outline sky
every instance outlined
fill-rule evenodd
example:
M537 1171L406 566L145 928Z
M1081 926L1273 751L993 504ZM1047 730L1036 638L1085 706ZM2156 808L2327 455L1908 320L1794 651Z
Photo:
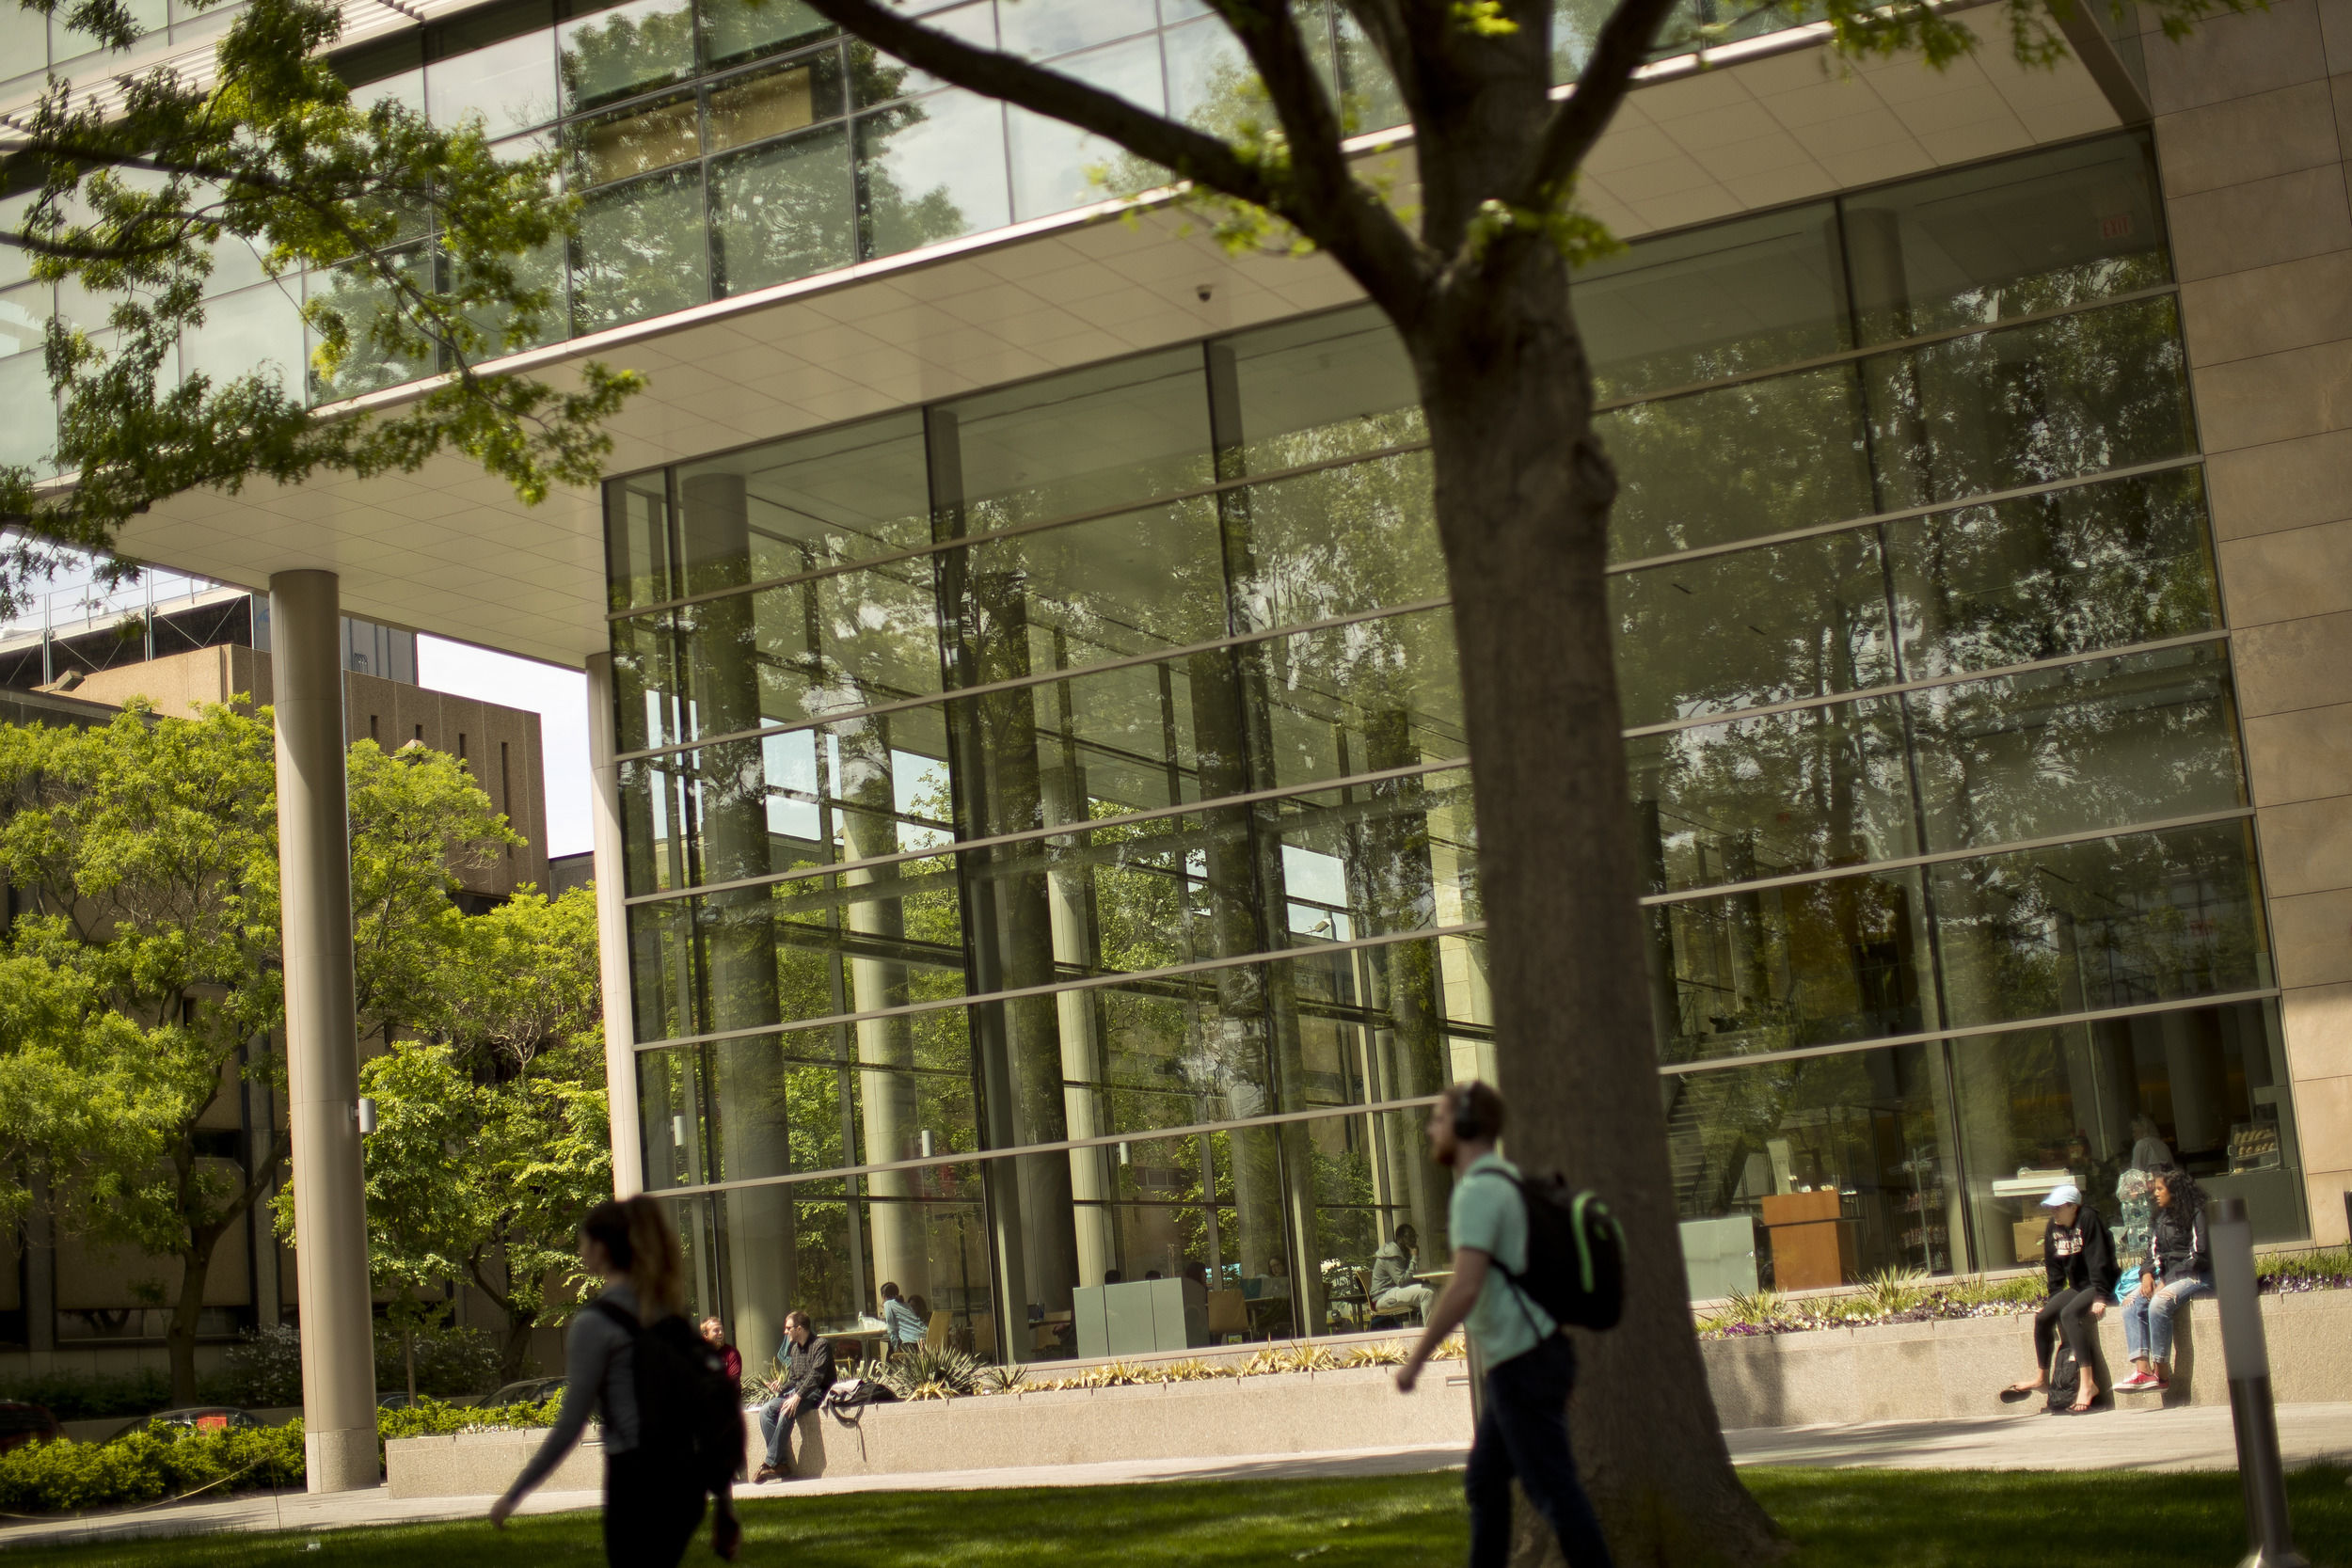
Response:
M580 673L424 635L418 636L418 674L421 687L541 714L548 855L557 856L587 851L592 847L585 677Z

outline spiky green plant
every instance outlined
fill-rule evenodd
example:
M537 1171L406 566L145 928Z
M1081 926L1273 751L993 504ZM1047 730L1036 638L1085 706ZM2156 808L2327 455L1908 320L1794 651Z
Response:
M920 1346L903 1350L875 1370L875 1378L902 1400L946 1397L938 1394L919 1394L915 1391L935 1384L951 1395L971 1395L989 1367L977 1356L951 1348Z

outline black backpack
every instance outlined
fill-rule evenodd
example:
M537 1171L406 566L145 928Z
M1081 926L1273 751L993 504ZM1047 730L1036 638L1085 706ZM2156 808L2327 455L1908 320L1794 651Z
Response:
M612 1302L599 1300L592 1306L631 1337L641 1451L664 1459L707 1491L721 1491L731 1483L743 1464L745 1438L739 1383L726 1375L722 1353L700 1337L682 1316L670 1315L645 1327L634 1315Z
M1517 1274L1496 1260L1506 1278L1558 1322L1599 1332L1614 1327L1623 1314L1625 1282L1625 1243L1622 1228L1605 1203L1593 1191L1572 1191L1560 1174L1526 1180L1490 1166L1490 1172L1510 1180L1521 1195L1527 1218L1527 1268Z
M2053 1354L2048 1379L2046 1408L2053 1412L2070 1409L2079 1395L2081 1368L2073 1347L2061 1338Z

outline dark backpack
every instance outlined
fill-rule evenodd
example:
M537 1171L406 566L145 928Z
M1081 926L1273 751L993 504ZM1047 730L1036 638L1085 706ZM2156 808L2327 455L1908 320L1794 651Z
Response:
M731 1483L743 1463L745 1438L739 1382L726 1376L723 1353L701 1338L682 1316L671 1315L646 1326L619 1306L600 1299L592 1306L630 1336L633 1349L634 1385L640 1422L639 1450L664 1459L707 1491L720 1491Z
M2046 1409L2054 1411L2071 1408L2079 1395L2081 1368L2074 1349L2061 1338L2053 1354L2048 1380Z
M1625 1283L1625 1243L1622 1228L1605 1203L1593 1191L1572 1191L1560 1174L1526 1181L1504 1171L1489 1168L1519 1190L1527 1218L1527 1268L1516 1274L1497 1260L1506 1278L1558 1322L1600 1332L1613 1327L1622 1317Z

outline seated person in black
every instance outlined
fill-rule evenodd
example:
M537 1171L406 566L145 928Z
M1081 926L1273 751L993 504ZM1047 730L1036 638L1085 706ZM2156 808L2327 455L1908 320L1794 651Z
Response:
M2045 1198L2042 1206L2051 1212L2042 1247L2049 1295L2035 1315L2034 1337L2037 1370L2034 1378L2002 1390L2003 1401L2021 1400L2047 1387L2056 1343L2060 1334L2074 1353L2081 1375L2073 1406L2056 1414L2087 1413L2099 1392L2095 1379L2096 1319L2104 1314L2122 1275L2111 1233L2104 1218L2084 1201L2074 1182L2061 1182Z

